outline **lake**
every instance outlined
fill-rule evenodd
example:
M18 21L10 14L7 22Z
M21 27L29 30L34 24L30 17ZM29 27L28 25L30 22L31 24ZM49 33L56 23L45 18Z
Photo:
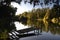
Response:
M45 24L43 21L32 21L34 22L30 21L30 23L26 25L29 25L27 26L23 23L20 24L24 25L24 28L22 29L30 27L36 27L40 29L40 33L41 35L29 36L30 37L19 38L19 40L60 40L60 26L57 24L51 23L53 22L47 22L47 20ZM21 25L20 26L21 28ZM33 25L34 25L35 26L33 26Z

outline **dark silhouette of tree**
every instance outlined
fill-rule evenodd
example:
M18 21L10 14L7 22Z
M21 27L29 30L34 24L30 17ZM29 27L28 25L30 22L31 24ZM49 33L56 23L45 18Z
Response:
M19 21L23 23L21 24L27 24L27 17L22 16Z
M54 17L56 18L60 17L60 6L54 5L55 6L51 9L49 18L53 19L52 18Z
M16 9L10 7L5 5L1 5L0 8L0 19L2 24L0 25L4 27L3 28L9 29L10 28L11 28L10 25L11 22L13 22L13 18L15 15ZM9 30L9 31L10 31L11 30Z
M18 21L16 20L17 18L15 15L15 11L16 13L17 8L14 8L10 6L9 7L11 0L7 1L9 0L3 0L5 1L1 1L0 4L0 40L1 38L1 34L4 35L2 34L6 31L7 36L9 32L13 30L16 30L16 28L14 24L14 21ZM5 37L2 36L3 40ZM5 3L7 4L4 4Z

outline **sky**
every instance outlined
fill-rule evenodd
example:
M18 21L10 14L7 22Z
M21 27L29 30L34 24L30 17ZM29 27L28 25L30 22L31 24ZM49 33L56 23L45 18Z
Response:
M38 8L42 8L41 5L36 5L38 6L33 7L33 3L32 5L28 3L24 4L24 1L22 1L21 4L19 4L15 2L11 2L11 4L13 7L17 7L17 10L16 15L17 15L21 14L26 11L30 11L35 8L35 9ZM49 6L52 7L52 5L44 6L46 5L43 5L43 9L45 6L47 8ZM41 2L43 2L42 0Z
M17 30L21 30L27 28L29 28L28 25L24 25L18 22L15 22L15 25Z
M21 4L20 4L13 2L11 3L12 7L17 7L17 11L15 15L17 15L21 14L26 11L29 11L33 9L33 6L28 3L26 4L23 3L25 2L21 2ZM18 22L14 22L15 25L17 30L19 30L24 29L29 27L27 26L26 26Z
M23 12L28 11L33 9L33 6L27 3L28 4L24 4L24 2L20 2L22 3L20 4L13 2L10 4L13 5L13 6L18 8L17 9L16 15L22 14Z
M33 4L31 5L28 2L27 4L24 4L24 2L21 2L21 4L18 4L19 3L11 2L11 5L12 7L17 7L17 11L15 15L18 15L21 14L26 11L28 12L28 11L30 11L35 8L35 7L33 7ZM15 25L17 30L21 30L22 29L28 28L29 27L24 25L18 22L14 22ZM36 7L36 8L39 8L39 7ZM40 7L41 7L41 6Z
M33 7L33 3L32 5L28 4L30 3L24 4L24 1L22 1L21 4L19 4L15 2L11 2L11 6L13 7L17 7L17 11L15 15L17 15L21 14L26 11L28 11L26 12L30 11L35 8L35 9L40 8L42 8L40 5ZM24 25L18 22L15 22L16 29L19 30L26 28L28 28L28 26L24 26ZM52 7L54 5L49 5L47 6L43 5L43 9L44 8L49 6Z
M17 9L16 15L22 14L23 12L32 10L33 9L33 5L28 4L30 3L24 4L24 2L20 2L22 3L20 4L13 2L10 4L13 5L13 6L18 8Z

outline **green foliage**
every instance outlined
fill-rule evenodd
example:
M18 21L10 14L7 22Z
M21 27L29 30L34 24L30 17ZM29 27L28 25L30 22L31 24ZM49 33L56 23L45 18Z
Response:
M59 19L60 21L60 16L58 16L57 11L59 9L55 8L55 6L51 9L47 8L43 9L38 9L40 8L36 9L31 10L33 11L25 12L21 14L20 15L19 19L23 18L22 17L22 16L27 18L27 20L25 21L27 21L26 25L28 25L32 27L32 26L35 27L39 28L43 31L48 32L50 30L51 33L54 34L60 34L60 33L59 29L60 31L59 27L60 29L60 24L58 23L60 23ZM54 21L54 23L51 21L53 19ZM52 18L57 18L55 19ZM20 21L22 22L24 21ZM24 24L25 23L23 23L23 24ZM56 31L56 29L57 29L57 30Z
M0 26L1 28L0 29L3 30L7 29L7 30L11 31L13 28L14 27L15 28L13 25L12 29L10 23L11 25L14 20L13 19L15 15L15 9L11 7L3 5L1 6L0 7ZM10 30L10 28L11 28L11 29Z
M8 37L7 33L8 35L7 31L8 32L6 29L5 31L0 33L0 39L6 40Z
M21 23L22 21L22 23L27 25L27 24L31 25L31 23L34 24L36 24L31 22L32 20L34 22L39 21L43 21L44 15L45 17L46 11L49 9L44 8L46 9L41 9L37 8L39 9L35 9L31 10L33 11L25 12L19 15L20 17L19 18ZM47 16L48 16L48 15L47 14Z
M48 17L52 19L53 17L57 18L60 17L60 6L55 5L51 10L50 13L50 17Z
M3 38L1 39L6 40L7 37L8 39L8 33L13 30L16 30L16 28L14 24L14 21L17 21L14 19L17 19L15 15L15 13L17 9L10 6L9 7L10 3L10 0L9 1L7 0L0 2L0 39ZM6 2L5 6L4 3L4 2Z

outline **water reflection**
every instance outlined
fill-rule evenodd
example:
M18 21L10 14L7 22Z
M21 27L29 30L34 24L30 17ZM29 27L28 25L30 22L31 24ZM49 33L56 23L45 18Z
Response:
M43 35L41 35L37 38L35 39L39 39L40 40L41 38L43 39L44 38L48 38L52 39L55 38L53 39L57 38L58 39L59 38L60 40L59 36L60 38L60 17L56 17L53 15L52 17L52 13L54 12L50 13L51 10L50 9L46 9L42 10L38 9L36 10L34 9L33 11L29 12L25 12L22 14L20 14L19 19L20 19L20 23L21 23L26 26L27 25L31 27L34 27L40 29L40 33ZM36 38L33 39L33 37L31 39L36 40L34 39ZM42 36L43 36L44 37L42 37ZM27 39L28 39L28 38L27 37Z
M55 35L55 34L59 34L60 36L60 25L56 24L53 23L46 20L44 21L43 19L39 20L32 20L28 19L28 21L27 19L25 24L23 21L23 24L21 20L21 22L22 24L27 25L33 27L39 28L41 31L48 32L50 31L51 33Z
M38 37L34 36L22 38L18 39L21 40L60 40L60 24L59 26L57 22L57 24L52 22L45 19L36 19L34 20L28 19L24 21L26 21L25 24L22 20L21 23L26 26L27 24L29 28L29 25L31 27L35 27L40 29L40 33L43 35L36 36ZM45 21L44 22L44 20L45 20Z

